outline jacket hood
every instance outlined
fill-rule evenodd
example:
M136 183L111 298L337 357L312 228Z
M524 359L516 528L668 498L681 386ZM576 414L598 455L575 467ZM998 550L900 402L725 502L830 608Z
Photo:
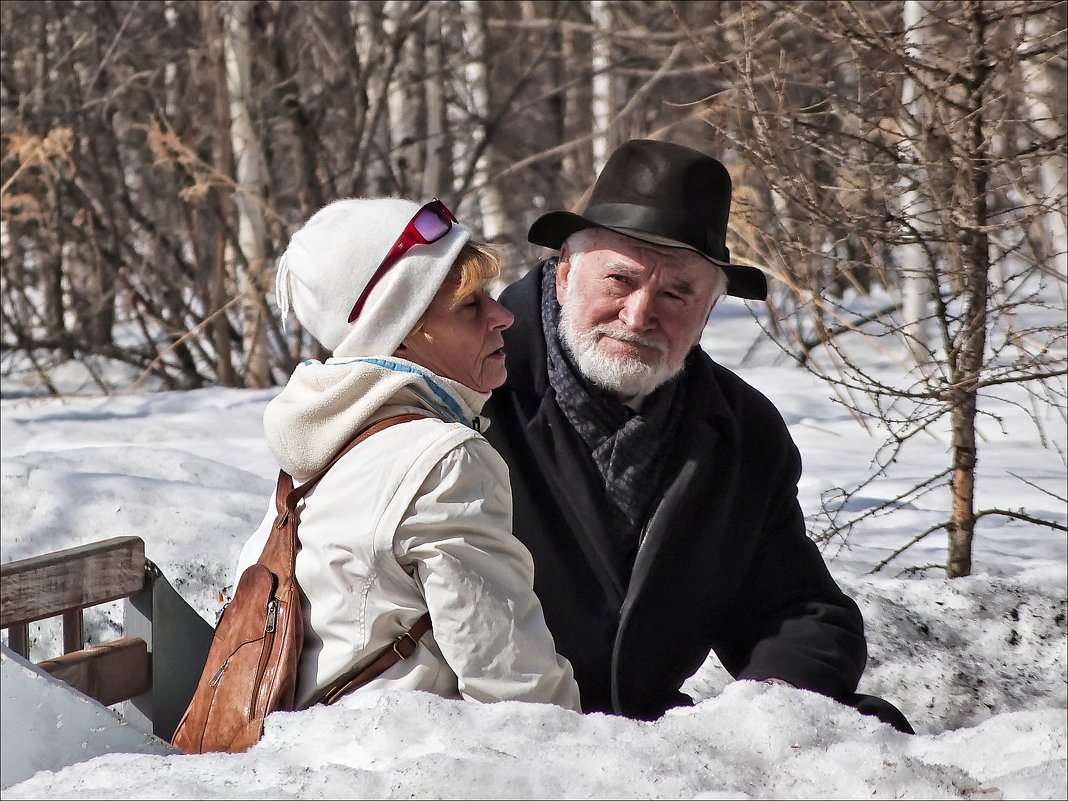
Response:
M267 405L264 415L264 429L268 445L280 467L298 481L305 480L317 472L364 427L386 417L409 412L417 412L482 430L486 429L486 420L478 416L490 394L475 391L457 382L437 375L403 358L332 358L324 362L309 359L297 367L285 388Z

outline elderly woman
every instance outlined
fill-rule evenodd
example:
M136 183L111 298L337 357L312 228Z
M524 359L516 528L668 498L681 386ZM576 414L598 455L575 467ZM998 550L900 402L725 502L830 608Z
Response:
M278 268L277 289L283 320L291 307L299 321L333 356L324 362L305 360L265 412L265 431L272 454L298 484L317 473L358 433L380 420L412 412L420 417L376 432L345 454L307 495L301 507L296 575L303 597L305 636L296 689L297 707L307 705L338 680L374 657L429 610L432 627L409 658L397 662L364 688L408 688L481 702L516 700L555 704L579 711L579 695L570 664L557 654L534 591L532 556L511 533L511 495L506 464L480 433L486 423L478 415L490 392L506 379L502 334L513 316L488 295L485 286L500 271L497 259L437 200L423 205L395 198L343 199L321 209L294 235ZM273 501L263 522L242 550L236 575L258 558L276 515Z

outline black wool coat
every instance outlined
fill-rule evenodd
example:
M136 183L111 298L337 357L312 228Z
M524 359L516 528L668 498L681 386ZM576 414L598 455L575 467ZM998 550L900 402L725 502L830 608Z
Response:
M670 707L692 703L679 689L713 650L726 669L737 679L780 678L796 686L840 699L855 691L867 657L860 609L837 587L814 543L807 537L796 491L801 459L782 418L768 399L695 347L686 359L687 402L661 495L656 499L629 577L622 577L609 568L612 539L605 529L607 501L600 475L584 444L558 407L548 379L540 307L543 262L502 293L501 301L517 318L505 335L508 379L482 411L491 421L486 436L508 462L513 492L515 534L531 551L535 565L535 586L558 651L572 662L585 709L654 720Z

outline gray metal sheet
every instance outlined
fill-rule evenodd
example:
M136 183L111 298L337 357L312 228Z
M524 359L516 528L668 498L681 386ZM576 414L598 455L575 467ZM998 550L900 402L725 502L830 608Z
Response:
M180 753L168 743L123 721L116 712L71 688L0 644L0 690L2 697L0 708L0 787L5 788L24 780L43 769L52 771L105 754L116 753L174 754Z

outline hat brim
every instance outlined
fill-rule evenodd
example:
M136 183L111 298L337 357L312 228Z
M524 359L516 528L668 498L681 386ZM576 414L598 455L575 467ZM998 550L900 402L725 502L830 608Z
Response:
M728 278L728 295L751 300L766 300L768 291L767 279L763 272L755 267L728 263L713 257L687 244L638 230L607 225L591 220L573 212L553 211L542 215L532 224L528 232L528 242L558 250L565 240L573 234L584 229L597 228L611 230L626 236L662 246L673 247L690 250L723 269Z

